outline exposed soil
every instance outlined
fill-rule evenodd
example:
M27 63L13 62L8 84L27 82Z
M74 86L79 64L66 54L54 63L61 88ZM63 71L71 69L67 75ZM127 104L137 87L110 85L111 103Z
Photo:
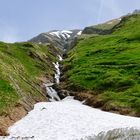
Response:
M29 111L33 109L33 105L38 102L42 102L47 100L44 99L29 99L29 101L28 102L20 101L20 103L18 104L9 111L7 112L9 113L1 114L0 117L0 136L6 136L8 135L7 131L9 127L19 120L26 116ZM46 82L48 78L47 78L43 76L39 78L38 78L40 82L40 84L42 91L42 95L46 96L44 95L46 95L46 90L44 86L43 87L43 83L45 83Z
M0 136L4 136L8 135L7 131L8 127L9 127L14 123L24 117L27 113L27 112L23 106L21 105L17 105L16 107L12 109L10 113L2 116L0 116Z
M84 104L88 105L95 108L98 108L104 111L111 112L118 114L124 115L133 116L139 117L140 115L140 114L138 114L133 111L132 110L132 109L128 107L124 107L114 106L107 103L101 99L100 99L95 95L90 94L92 93L86 92L88 93L82 92L78 93L76 93L74 97L76 99L82 101L84 101Z

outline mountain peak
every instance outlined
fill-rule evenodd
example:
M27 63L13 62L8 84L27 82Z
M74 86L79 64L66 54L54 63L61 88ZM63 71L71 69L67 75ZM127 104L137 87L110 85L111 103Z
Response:
M82 30L74 29L76 30L53 30L48 32L42 33L28 41L30 42L42 44L43 42L43 44L46 43L50 43L59 48L63 50L68 48L70 43L78 36L82 34Z

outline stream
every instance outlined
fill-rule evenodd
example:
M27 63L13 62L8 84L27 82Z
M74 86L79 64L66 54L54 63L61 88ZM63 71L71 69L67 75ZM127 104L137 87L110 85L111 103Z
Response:
M82 102L75 100L71 97L66 97L65 99L61 100L56 91L53 87L54 84L60 84L60 66L59 62L63 60L61 56L58 55L59 61L53 63L55 70L54 83L50 82L44 84L50 102L43 102L35 104L34 109L27 114L24 118L17 122L7 130L11 134L7 137L0 137L0 140L140 140L140 118L125 116L120 115L102 111L98 109L92 108L83 104Z
M60 65L58 61L55 63L54 61L53 64L55 69L55 73L54 80L55 78L55 83L45 83L44 85L46 89L46 92L49 97L49 101L53 102L54 101L60 101L61 100L57 93L57 92L52 86L55 84L59 84L60 82L60 73L61 75L60 69ZM59 61L62 61L63 60L61 56L59 55L58 54Z

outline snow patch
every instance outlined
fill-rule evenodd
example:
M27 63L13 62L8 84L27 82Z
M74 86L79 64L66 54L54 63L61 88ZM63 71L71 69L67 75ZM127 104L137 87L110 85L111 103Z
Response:
M84 140L85 137L90 137L86 140L91 140L90 136L98 136L99 133L104 132L103 135L110 130L119 129L124 129L124 130L132 127L140 130L140 118L131 117L114 114L112 113L104 112L100 110L92 108L88 106L84 105L80 102L69 98L66 99L58 102L50 102L46 103L46 102L36 104L33 110L25 117L21 120L16 123L8 129L10 135L8 138L21 136L19 137L33 137L34 140ZM121 133L121 130L116 132ZM98 140L96 139L91 139L94 140Z
M57 38L62 38L62 36L65 40L66 39L70 38L72 33L74 33L72 31L64 30L60 31L57 31L48 33L51 35L59 37Z
M79 37L82 33L82 31L79 31L77 34Z
M57 36L59 38L60 38L60 34L58 30L57 32L53 32L49 33L50 35Z
M74 32L67 30L63 30L60 32L65 33L72 34Z

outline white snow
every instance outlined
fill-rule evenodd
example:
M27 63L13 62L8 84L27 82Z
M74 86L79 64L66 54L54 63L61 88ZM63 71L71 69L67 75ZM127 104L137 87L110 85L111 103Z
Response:
M127 128L133 127L140 128L140 118L129 117L101 111L97 109L92 108L82 104L81 102L75 100L68 97L67 98L67 99L57 102L44 102L36 104L34 108L28 115L18 122L9 128L10 137L9 135L8 140L12 137L34 137L31 139L38 140L79 140L84 137L89 136L97 135L101 132L103 131L107 132L109 130L120 128Z
M58 36L56 37L60 38L60 34L59 31L54 32L48 33L54 36Z
M79 37L82 33L82 31L79 31L77 34Z
M72 31L67 30L63 30L60 32L65 33L72 34Z
M71 35L72 33L72 31L64 30L60 31L57 31L48 33L51 35L56 36L59 38L64 37L62 38L67 39L71 37L70 33Z

